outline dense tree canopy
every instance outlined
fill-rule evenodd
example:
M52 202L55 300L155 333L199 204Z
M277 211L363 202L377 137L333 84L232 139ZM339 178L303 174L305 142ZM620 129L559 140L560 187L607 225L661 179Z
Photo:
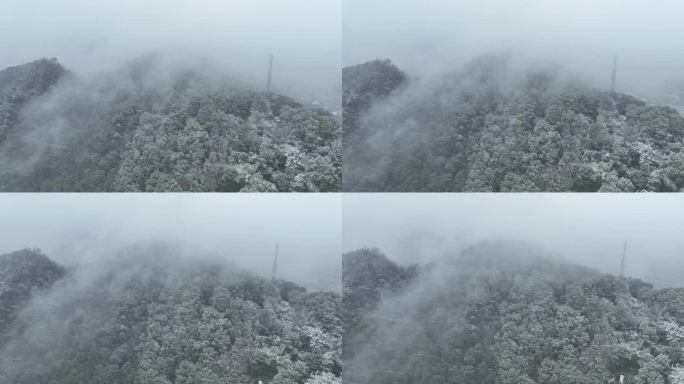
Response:
M355 191L673 191L684 189L684 118L673 108L649 104L630 95L596 90L560 75L558 69L521 69L509 56L491 55L476 60L460 72L430 80L408 79L391 63L374 61L345 69L343 102L344 108L344 190Z
M343 82L343 128L345 131L345 137L349 137L359 124L358 118L376 101L388 97L406 82L406 75L388 60L375 60L364 64L343 68L342 76Z
M149 384L246 384L258 382L285 384L341 384L341 341L340 296L331 292L309 292L291 282L258 278L224 264L178 259L168 247L138 247L127 252L127 257L86 267L59 267L37 251L27 250L0 256L0 300L2 311L0 319L0 382L19 384L49 383L56 384L94 383Z
M153 57L133 62L122 71L102 75L94 80L83 80L68 72L54 60L44 60L0 71L0 190L9 191L324 191L339 191L341 187L341 124L333 115L321 109L306 107L286 96L272 95L270 102L263 93L256 92L215 79L213 74L186 70L163 70Z
M345 255L343 311L346 319L344 343L345 382L382 384L421 383L581 383L585 384L614 383L624 374L627 383L681 383L684 355L684 288L657 289L642 280L617 277L549 258L540 250L525 245L492 243L476 246L451 259L439 261L427 266L406 268L396 265L376 250L362 250ZM362 265L376 265L370 273Z
M62 278L64 274L64 270L38 251L27 249L4 255L0 257L0 343L3 339L4 334L16 318L21 309L30 299L33 292L49 288L54 282Z

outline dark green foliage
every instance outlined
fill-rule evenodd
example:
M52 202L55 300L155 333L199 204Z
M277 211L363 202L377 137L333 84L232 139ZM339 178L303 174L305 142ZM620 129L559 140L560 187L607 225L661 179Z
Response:
M461 72L431 80L406 82L395 67L374 62L348 69L349 76L343 78L345 91L352 95L363 79L357 68L372 67L375 78L398 79L391 88L397 92L365 92L350 108L350 118L344 118L344 190L349 191L645 191L680 191L684 186L684 118L673 108L649 105L630 95L593 90L573 82L571 86L553 69L520 71L507 55L489 55L474 61Z
M361 251L351 254L344 265L345 271L344 312L358 315L359 321L346 323L344 349L345 383L427 383L614 383L623 374L627 383L680 383L682 371L677 367L684 364L684 316L681 311L684 289L658 289L640 280L616 277L548 258L543 251L525 245L490 243L470 248L455 258L438 261L432 268L421 269L412 279L405 279L405 270L382 257L385 273L358 273L365 265L378 264L378 252ZM374 305L359 306L358 301ZM377 292L363 287L378 287Z
M32 100L41 96L57 84L67 73L66 69L54 59L41 59L28 64L8 68L0 72L0 143L10 135L19 133L12 130L18 121L22 107Z
M0 340L0 382L17 384L30 383L74 384L78 383L137 384L233 384L255 383L259 380L269 383L293 384L341 382L341 324L339 312L340 296L330 292L310 292L290 282L265 280L248 274L223 263L181 259L169 247L138 247L129 250L118 259L89 267L74 268L67 276L60 274L50 287L41 279L29 276L43 276L48 264L62 271L44 256L24 251L2 257L1 262L20 259L23 266L9 277L7 273L0 274L0 287L17 290L30 283L43 289L14 310L14 316L1 318L7 337Z
M6 138L0 135L0 191L217 191L221 192L256 191L339 191L341 187L341 127L339 121L324 110L307 108L285 96L273 95L270 104L262 93L245 90L212 78L209 74L164 69L151 57L131 64L124 70L89 81L71 78L50 89L42 88L41 98L36 92L26 94L25 102L13 106L14 114L6 129L17 134ZM9 78L27 88L33 83L9 69L1 72L0 79ZM16 99L15 89L0 82L0 93ZM22 67L22 73L37 73L34 63ZM0 96L0 114L4 107Z
M343 317L345 329L343 353L347 354L356 349L356 345L366 342L367 332L371 332L372 328L365 316L381 302L383 292L397 292L417 274L417 267L404 268L390 261L376 249L364 249L348 253L343 256Z
M33 293L50 288L53 283L63 277L65 270L50 260L38 250L31 250L27 249L0 256L0 342L2 341L6 331L26 304L31 298Z
M388 60L375 60L362 64L343 68L342 74L343 84L343 124L346 137L354 133L359 123L358 119L370 106L376 100L386 98L393 92L402 86L406 80L406 75Z

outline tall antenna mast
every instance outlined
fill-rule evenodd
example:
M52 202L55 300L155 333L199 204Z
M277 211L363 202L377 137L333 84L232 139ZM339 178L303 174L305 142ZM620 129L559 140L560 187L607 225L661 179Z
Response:
M275 280L276 278L277 267L278 259L279 244L277 241L275 248L275 252L272 270L272 280Z
M617 60L617 56L614 56L613 66L611 84L611 93L615 93L616 76Z
M268 73L267 84L267 99L270 104L271 98L271 83L272 75L273 61L274 57L272 53L270 56Z
M625 241L624 244L622 258L621 266L620 271L620 277L624 277L624 272L626 260L627 241Z

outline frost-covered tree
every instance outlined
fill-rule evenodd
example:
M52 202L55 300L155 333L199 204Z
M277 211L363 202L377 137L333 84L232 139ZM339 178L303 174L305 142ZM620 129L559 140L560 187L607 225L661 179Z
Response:
M459 72L445 74L435 79L409 79L388 62L374 61L344 69L345 108L344 129L344 189L348 191L577 191L587 192L680 191L684 188L684 175L681 164L684 141L684 119L674 108L652 105L631 95L595 90L576 81L568 81L554 68L521 69L512 57L504 55L488 55L475 60Z
M309 108L286 96L272 95L271 108L265 108L264 94L215 81L211 73L171 71L162 76L157 72L158 63L151 59L134 63L120 71L88 81L67 73L56 61L42 61L0 71L0 155L3 165L0 169L0 191L217 191L221 192L290 191L339 191L341 187L341 124L335 116L321 109Z
M453 383L579 383L583 384L616 383L621 374L627 383L670 383L680 376L684 357L684 338L679 336L684 328L684 315L681 311L684 289L655 289L652 285L637 279L617 277L547 257L543 251L531 246L506 243L484 243L424 266L403 267L392 262L376 250L359 250L343 256L343 288L345 382L384 384L428 382Z
M310 292L292 282L262 279L224 263L200 261L193 258L181 262L173 249L165 246L142 246L126 250L117 261L106 262L94 271L72 267L65 270L37 251L21 251L0 257L0 332L0 381L15 384L41 383L184 384L240 384L256 382L298 384L317 376L341 382L341 341L340 296L333 292Z

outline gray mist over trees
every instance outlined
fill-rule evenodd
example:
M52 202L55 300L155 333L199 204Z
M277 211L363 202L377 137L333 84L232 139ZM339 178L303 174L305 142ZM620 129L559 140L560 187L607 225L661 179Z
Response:
M277 277L294 282L311 289L339 290L341 235L340 221L341 197L333 194L301 195L280 195L274 194L237 196L174 194L132 194L120 195L98 194L61 195L49 194L6 194L0 198L1 225L0 255L25 248L40 248L44 254L61 265L94 268L104 262L110 262L126 255L128 248L156 244L174 249L180 259L187 262L196 259L206 262L226 261L257 275L270 279L276 243L280 243Z
M341 182L340 125L336 117L320 105L305 105L288 96L252 89L241 80L232 78L216 66L196 58L171 59L167 56L151 54L132 61L117 70L87 80L67 70L55 59L43 59L0 71L0 155L3 165L0 170L0 190L6 191L165 192L192 191L249 192L300 191L339 191Z
M416 263L423 264L457 255L462 250L482 241L507 241L527 243L545 248L548 255L615 275L619 273L624 241L628 241L625 275L646 280L658 286L684 286L681 276L684 271L684 240L681 236L683 201L678 195L654 195L650 194L589 196L585 194L514 194L510 195L466 194L350 194L344 196L343 223L344 253L366 247L376 247L391 259L405 265Z
M353 0L345 3L343 91L344 191L370 192L627 192L644 191L673 192L683 190L684 88L680 68L684 62L684 54L675 48L683 29L676 16L683 8L670 0L653 4L641 1L573 2L545 2L537 1L472 3L436 1L419 2L375 2L370 5ZM614 57L617 61L614 87L612 81Z
M0 49L4 51L0 66L0 191L168 192L197 191L210 192L340 191L341 180L340 103L341 11L338 3L297 0L286 4L276 1L172 1L92 3L66 0L43 4L13 1L0 4Z
M641 0L574 1L568 0L549 2L532 0L479 2L434 0L422 1L379 1L345 0L343 20L344 37L343 62L347 66L379 58L388 58L411 74L422 76L453 71L479 55L495 52L507 52L534 62L551 62L559 64L572 73L581 75L596 88L609 90L613 56L619 56L617 90L644 96L662 97L673 88L681 90L684 80L680 69L684 61L684 54L679 47L684 28L679 19L684 10L684 6L676 0L666 0L655 3Z
M618 383L663 384L684 382L684 289L682 281L681 199L673 195L553 195L376 194L344 196L343 308L345 323L343 354L346 383L404 384L434 382L461 384L480 383ZM627 244L625 276L619 276L624 240Z
M0 210L3 218L0 255L0 381L4 383L83 382L165 384L203 383L207 384L273 382L293 384L341 383L340 257L341 243L340 215L341 199L340 195L251 194L247 195L103 194L7 194L0 197ZM275 244L279 243L277 266L273 275Z
M0 3L0 67L4 68L46 57L57 57L66 67L84 75L95 75L120 68L124 63L151 52L178 57L197 57L206 59L230 70L233 75L252 84L260 90L266 87L269 54L274 54L273 87L276 91L310 101L318 100L328 104L339 102L341 50L341 7L338 2L305 0L283 2L274 0L238 1L200 0L144 1L91 2L80 0L62 0L48 2L11 0Z

